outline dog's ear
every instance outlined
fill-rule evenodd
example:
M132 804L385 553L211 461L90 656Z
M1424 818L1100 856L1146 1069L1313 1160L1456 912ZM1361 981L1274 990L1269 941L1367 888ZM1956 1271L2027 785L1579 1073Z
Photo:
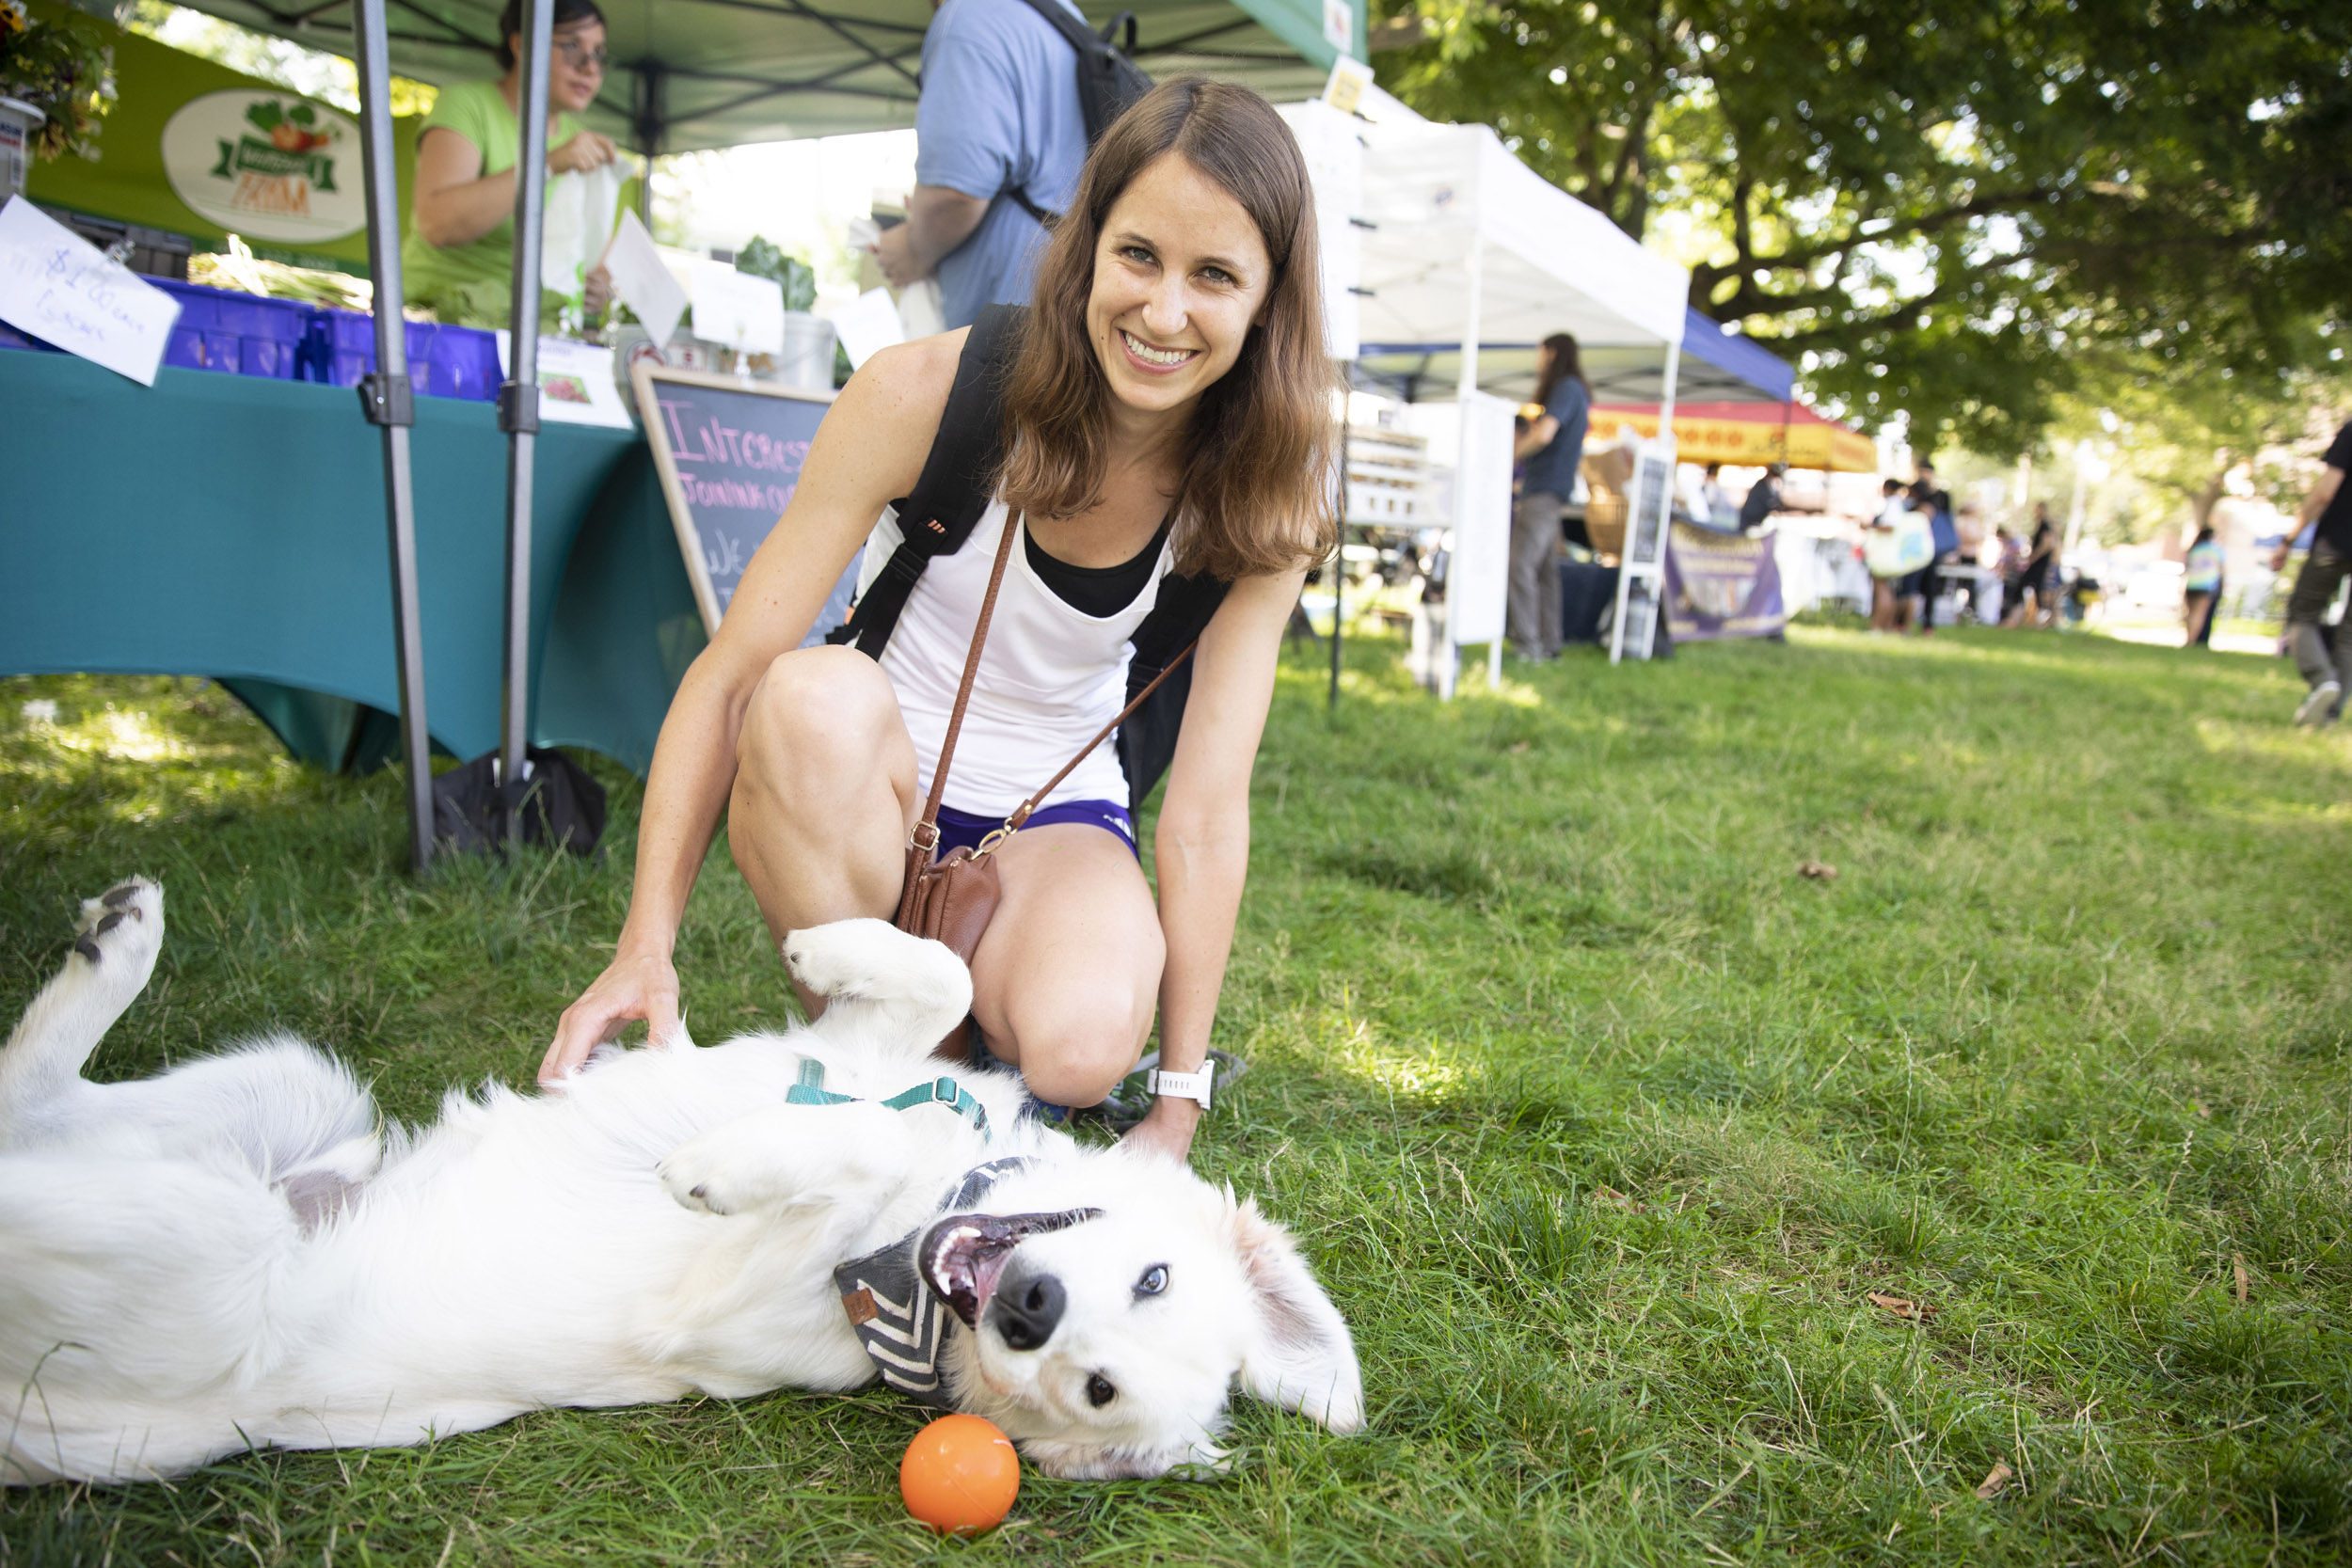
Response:
M1252 1200L1239 1203L1232 1211L1234 1243L1251 1290L1257 1321L1239 1372L1245 1387L1252 1396L1308 1416L1336 1433L1359 1431L1364 1423L1360 1371L1349 1331L1282 1227L1262 1215Z

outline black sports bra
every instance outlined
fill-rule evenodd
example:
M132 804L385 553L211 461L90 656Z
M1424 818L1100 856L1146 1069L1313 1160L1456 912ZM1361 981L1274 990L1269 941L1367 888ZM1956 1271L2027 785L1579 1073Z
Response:
M1073 565L1048 554L1030 532L1024 531L1025 554L1030 567L1058 599L1083 613L1100 620L1107 618L1129 607L1151 582L1157 560L1171 531L1172 515L1161 526L1146 548L1127 562L1107 567L1089 568Z

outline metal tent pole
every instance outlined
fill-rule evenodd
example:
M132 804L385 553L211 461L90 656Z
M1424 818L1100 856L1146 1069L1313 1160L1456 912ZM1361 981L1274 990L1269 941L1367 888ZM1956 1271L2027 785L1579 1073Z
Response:
M1337 546L1333 560L1333 599L1334 624L1332 628L1328 705L1335 712L1340 695L1342 670L1341 640L1343 607L1344 548L1347 537L1348 515L1348 427L1343 396L1340 449Z
M1469 260L1465 338L1462 346L1457 376L1457 433L1454 525L1457 553L1466 530L1460 508L1463 488L1461 469L1468 453L1468 424L1472 400L1477 388L1483 325L1484 228L1473 230ZM1449 701L1458 681L1459 643L1454 640L1454 584L1449 582L1449 629L1445 650L1449 670L1440 689ZM1490 687L1500 688L1502 632L1499 630L1487 652Z
M414 404L406 362L396 169L389 98L389 56L385 0L355 0L355 39L362 119L362 147L377 369L358 386L363 414L382 434L400 722L407 775L411 871L422 874L434 849L433 790L420 622L409 444Z
M500 778L511 808L505 813L508 841L520 843L523 813L516 809L524 774L529 724L533 456L539 421L536 356L540 305L552 0L532 0L529 5L516 200L514 273L509 325L509 376L498 398L500 426L508 436L506 593Z

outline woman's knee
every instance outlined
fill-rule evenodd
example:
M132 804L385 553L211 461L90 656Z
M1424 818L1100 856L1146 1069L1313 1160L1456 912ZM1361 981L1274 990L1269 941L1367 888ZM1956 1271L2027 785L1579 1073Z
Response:
M764 777L808 772L837 780L853 769L843 765L870 764L881 754L881 742L904 726L888 681L873 659L845 647L821 647L790 651L772 660L746 705L738 749L739 768Z
M1017 1009L1010 1021L1021 1071L1031 1092L1050 1103L1082 1106L1099 1102L1134 1066L1149 1035L1155 1007L1154 989L1140 984L1121 985L1115 981L1074 984Z

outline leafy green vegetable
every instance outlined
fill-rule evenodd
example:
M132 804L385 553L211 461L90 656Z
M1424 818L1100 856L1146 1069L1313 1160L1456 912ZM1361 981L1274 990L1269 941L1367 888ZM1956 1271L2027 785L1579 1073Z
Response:
M760 236L755 236L737 253L737 271L772 279L782 287L787 310L808 311L814 304L816 288L814 273L808 265Z

